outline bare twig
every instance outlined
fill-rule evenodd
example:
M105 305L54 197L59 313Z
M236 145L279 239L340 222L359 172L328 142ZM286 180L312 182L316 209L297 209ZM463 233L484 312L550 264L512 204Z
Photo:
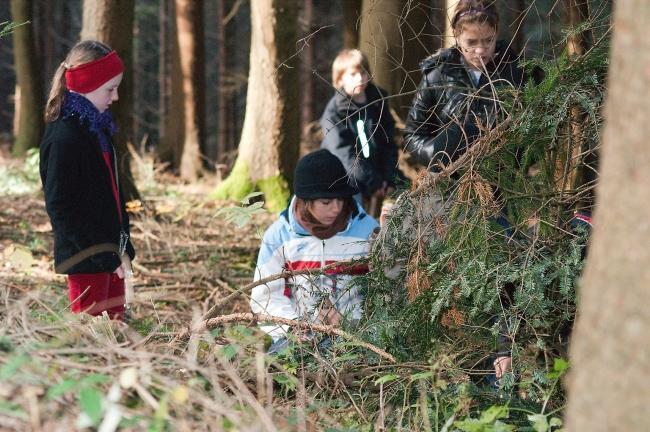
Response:
M280 273L269 276L252 282L236 290L213 305L203 316L203 320L208 320L215 317L218 313L220 308L239 296L243 294L248 294L253 288L276 280L299 275L319 275L328 270L341 267L350 267L369 262L367 258L338 261L317 269L308 269L291 271L285 270Z
M179 335L179 339L185 339L189 337L191 333L199 332L217 327L228 323L245 321L258 323L263 322L270 322L278 324L287 325L298 329L315 331L321 333L335 335L351 341L357 345L367 349L375 353L381 357L395 364L397 360L389 353L342 330L333 326L327 325L316 324L305 321L290 319L263 314L247 313L236 313L222 316L206 320L190 330Z

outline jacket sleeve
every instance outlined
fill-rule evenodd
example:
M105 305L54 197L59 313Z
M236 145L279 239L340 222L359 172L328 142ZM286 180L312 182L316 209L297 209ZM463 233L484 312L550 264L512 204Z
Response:
M416 161L435 172L439 164L448 164L464 152L467 147L466 143L470 142L477 136L479 131L474 122L468 121L462 123L453 117L453 111L457 105L462 105L461 101L446 100L441 85L440 73L436 70L424 76L418 88L406 121L405 132L405 150L412 154Z
M367 160L357 153L357 147L356 142L358 137L357 133L348 127L350 121L333 106L333 99L325 110L320 122L324 135L321 147L326 149L339 158L350 177L350 183L361 190L365 194L370 194L380 187L383 180L377 171Z
M385 98L385 96L382 92L383 105L379 124L380 129L379 133L385 134L386 138L385 143L386 145L381 148L380 159L380 164L383 180L387 182L390 186L395 186L395 181L399 176L397 165L398 163L398 151L395 143L394 136L395 123L390 111L389 105Z
M284 318L293 319L298 318L298 313L292 298L285 295L285 279L280 278L257 286L253 288L250 301L251 310L255 313L261 313ZM265 278L282 272L285 266L284 247L280 226L280 221L276 221L266 232L263 238L258 258L254 278L254 282ZM273 325L261 326L262 330L270 334L276 340L285 334L288 326Z

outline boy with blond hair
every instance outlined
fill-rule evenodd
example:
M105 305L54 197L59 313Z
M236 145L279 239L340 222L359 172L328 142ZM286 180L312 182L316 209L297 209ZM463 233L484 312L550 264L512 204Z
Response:
M373 201L378 203L394 189L396 179L400 174L397 168L397 149L394 142L394 121L390 113L386 92L371 82L368 62L365 56L357 49L347 49L340 52L335 59L332 66L332 83L336 92L327 105L320 121L325 136L320 147L328 150L339 158L346 169L349 184L358 189L366 204ZM372 211L377 214L378 206Z

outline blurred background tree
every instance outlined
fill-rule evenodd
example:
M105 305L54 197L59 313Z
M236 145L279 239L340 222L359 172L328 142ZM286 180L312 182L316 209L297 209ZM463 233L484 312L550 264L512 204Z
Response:
M264 107L247 105L251 45L251 2L247 0L206 0L189 2L178 0L70 0L65 2L0 0L0 22L11 20L10 5L19 13L27 12L30 22L22 32L0 40L0 72L4 78L0 83L0 140L18 155L38 141L42 125L37 119L27 121L31 126L14 129L21 117L22 110L38 114L54 70L70 47L82 36L101 38L116 48L126 60L129 71L121 89L121 101L113 107L120 129L117 144L123 172L129 173L128 142L139 152L153 150L171 171L192 182L206 170L228 173L234 165L240 143L250 141L242 136L246 111ZM316 123L333 91L330 82L331 61L342 47L360 47L370 57L374 80L395 95L390 104L399 118L405 115L419 78L418 62L439 48L452 42L445 30L454 4L452 0L336 0L325 2L310 0L292 4L291 13L279 16L281 29L292 28L293 38L278 55L276 68L262 77L270 84L289 64L299 72L290 82L300 96L290 103L296 106L300 117L281 127L298 129L303 153L319 145L319 129ZM512 40L512 47L528 59L560 57L564 52L579 55L600 35L585 32L582 24L611 8L611 0L520 0L514 1L496 0L501 17L500 37ZM576 112L571 143L567 144L565 160L571 161L581 154L579 126L584 114ZM292 150L279 173L290 184L291 167L298 154ZM259 136L258 149L272 144ZM589 182L594 178L581 179L577 172L575 184ZM564 44L567 28L572 29L569 45ZM33 42L23 42L24 34L31 35ZM129 187L129 197L137 195L134 187ZM260 124L251 128L260 131ZM34 90L28 98L30 85Z

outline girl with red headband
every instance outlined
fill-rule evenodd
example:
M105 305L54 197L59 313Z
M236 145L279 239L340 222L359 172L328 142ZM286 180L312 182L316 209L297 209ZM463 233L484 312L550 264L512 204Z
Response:
M68 275L68 289L72 312L99 315L106 311L111 319L123 319L125 300L125 280L129 283L134 250L129 238L129 222L120 188L115 151L111 139L117 129L107 108L118 99L118 88L123 76L124 65L116 52L98 41L82 41L74 46L55 73L45 111L46 129L40 148L40 173L44 191L46 208L51 221L54 237L55 272Z

